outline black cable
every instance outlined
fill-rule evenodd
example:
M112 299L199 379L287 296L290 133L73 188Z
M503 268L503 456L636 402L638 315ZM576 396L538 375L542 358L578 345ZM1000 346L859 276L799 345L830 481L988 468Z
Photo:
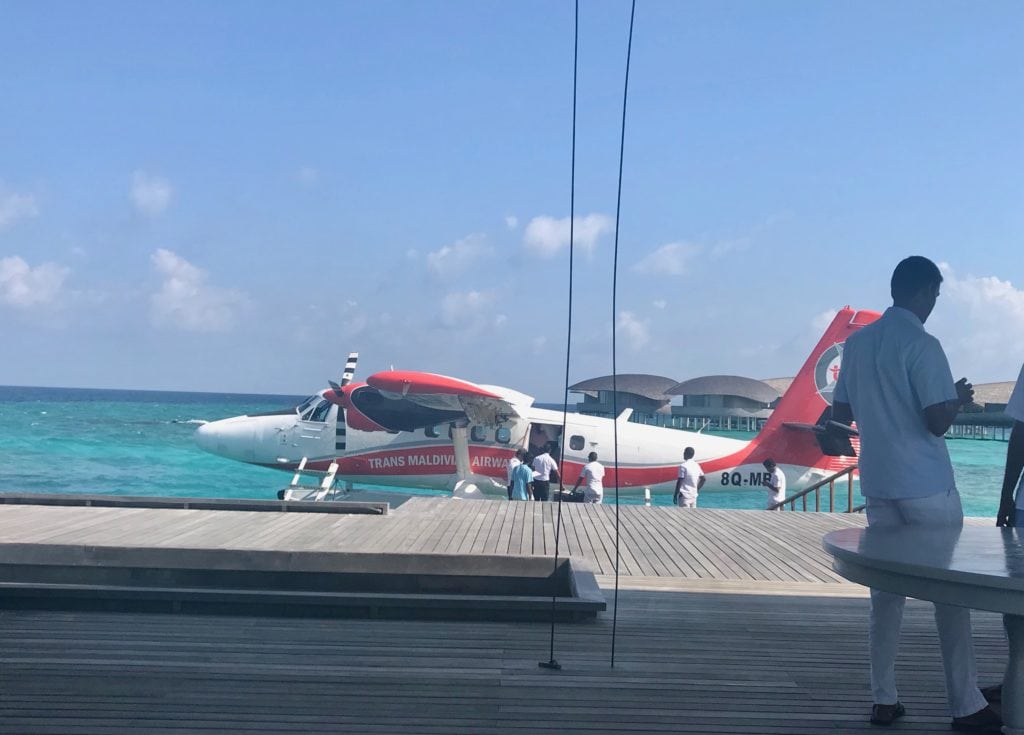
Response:
M568 320L566 346L565 385L564 392L562 434L559 444L559 458L558 467L561 474L564 463L564 444L567 431L567 424L572 323L573 286L574 223L575 183L576 125L578 64L579 0L575 0L573 92L572 111L571 152L570 212L569 274L568 295ZM562 521L562 498L561 487L563 479L559 473L559 485L557 503L557 517L555 527L555 541L554 568L551 579L552 589L550 642L549 661L537 664L543 668L560 670L561 666L554 657L555 628L559 549Z
M613 263L612 308L612 390L614 423L613 428L614 460L616 471L615 498L615 582L611 652L611 668L615 663L615 651L619 589L619 568L620 564L619 543L619 477L618 446L617 373L616 355L617 351L616 337L617 311L617 268L619 245L619 228L621 208L625 129L629 74L636 0L632 0L632 4L627 49L620 136L620 149Z

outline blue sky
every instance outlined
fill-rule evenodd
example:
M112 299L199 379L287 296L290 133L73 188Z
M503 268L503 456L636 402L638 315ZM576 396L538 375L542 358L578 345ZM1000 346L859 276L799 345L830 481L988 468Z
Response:
M564 377L567 300L573 8L571 1L250 3L7 2L0 30L0 384L305 393L339 377L347 352L361 351L360 374L390 367L426 370L516 388L544 400L560 400ZM1024 6L1016 2L701 2L638 0L630 81L618 270L618 370L685 378L717 372L766 377L793 375L835 308L885 308L891 267L906 254L922 254L944 264L947 284L928 328L944 341L955 373L979 382L1015 378L1024 357ZM612 262L619 130L629 4L618 0L591 0L581 3L572 381L611 372Z

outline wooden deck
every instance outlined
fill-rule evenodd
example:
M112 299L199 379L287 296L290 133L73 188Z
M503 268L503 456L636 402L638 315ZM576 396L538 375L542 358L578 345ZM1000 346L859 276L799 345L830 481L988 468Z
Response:
M550 628L547 624L244 618L92 613L0 611L0 732L19 735L64 735L302 733L464 733L468 735L702 733L762 735L879 732L868 724L866 639L867 601L860 598L742 594L623 591L620 595L615 669L609 668L612 616L606 613L596 623L557 626L555 655L564 668L560 673L538 669L537 662L548 658ZM898 676L908 715L891 733L948 734L941 667L930 606L912 601L907 606ZM979 665L984 683L996 682L1005 664L1005 644L999 618L977 612L974 619Z
M0 542L11 543L137 546L176 548L439 553L443 554L554 555L557 505L549 503L486 501L455 501L437 498L415 498L384 516L167 509L0 505ZM625 577L776 582L842 583L819 541L827 531L864 524L862 515L763 512L702 509L684 511L673 507L621 506L619 521L620 575ZM559 555L588 559L597 575L613 575L615 570L615 509L611 505L562 504L563 531L559 544Z
M554 653L565 669L557 673L536 667L549 656L549 624L238 617L0 610L0 734L210 733L462 733L512 735L543 732L792 734L878 732L868 724L866 633L867 603L863 589L837 578L819 541L827 530L863 524L862 516L621 507L621 571L615 668L610 667L614 508L565 504L561 553L588 558L605 586L610 610L593 623L557 625ZM480 554L552 554L554 539L554 505L412 499L388 516L0 505L0 543L158 546L163 548L327 550ZM909 602L897 675L909 714L890 732L949 733L941 667L930 604ZM997 681L1007 660L999 616L975 612L975 638L983 683Z

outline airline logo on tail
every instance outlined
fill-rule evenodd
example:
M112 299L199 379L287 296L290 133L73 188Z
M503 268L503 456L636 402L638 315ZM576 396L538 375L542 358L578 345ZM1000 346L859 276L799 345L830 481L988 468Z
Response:
M814 379L818 393L827 404L832 405L833 401L833 394L840 370L844 344L834 344L821 355L815 367Z

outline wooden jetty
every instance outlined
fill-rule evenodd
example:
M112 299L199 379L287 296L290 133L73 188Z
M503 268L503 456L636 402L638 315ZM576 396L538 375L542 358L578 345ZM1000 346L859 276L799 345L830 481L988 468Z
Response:
M870 732L866 642L867 602L864 590L837 577L819 543L823 532L864 522L856 515L778 513L629 506L620 508L620 591L617 617L610 609L594 622L556 625L554 654L562 671L538 669L549 657L551 626L533 622L406 621L17 610L0 610L0 733L155 733L494 733L766 733ZM170 509L0 505L0 552L3 544L147 544L155 548L360 550L386 553L552 555L557 507L547 504L412 499L385 516ZM942 673L930 604L909 602L898 673L907 715L893 731L948 733ZM612 604L614 508L565 504L560 552L589 559ZM998 680L1007 658L999 616L975 612L975 639L984 684ZM616 636L614 669L610 665L613 619Z

